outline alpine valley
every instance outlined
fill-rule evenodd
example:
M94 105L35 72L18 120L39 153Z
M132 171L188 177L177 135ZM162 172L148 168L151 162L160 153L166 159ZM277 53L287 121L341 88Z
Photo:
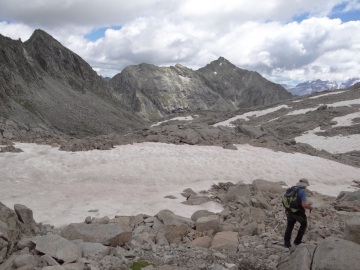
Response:
M289 270L359 270L360 256L360 83L352 82L348 88L309 92L298 97L309 85L303 85L291 95L283 86L269 81L256 72L241 69L222 57L195 71L180 64L166 68L146 63L127 67L110 79L101 78L82 58L65 47L44 31L37 29L26 42L0 37L0 270L101 270L128 269ZM312 213L307 212L308 226L302 243L289 249L282 247L286 218L281 201L284 191L302 178L307 178L311 184L307 189L308 202L314 206Z

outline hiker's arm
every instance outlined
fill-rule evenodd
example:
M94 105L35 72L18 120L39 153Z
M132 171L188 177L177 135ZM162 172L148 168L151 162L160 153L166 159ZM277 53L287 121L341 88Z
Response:
M312 206L305 201L301 201L301 204L304 209L309 209L311 213L312 209L313 211L313 206Z

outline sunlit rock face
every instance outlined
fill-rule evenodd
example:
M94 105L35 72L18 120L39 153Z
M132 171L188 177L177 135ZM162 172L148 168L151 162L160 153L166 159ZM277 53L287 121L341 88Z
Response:
M159 67L148 64L142 64L127 67L119 74L114 77L110 82L114 90L119 93L125 102L131 105L132 109L147 118L153 120L171 113L185 111L208 110L233 111L241 108L268 104L281 100L289 99L292 96L283 87L267 80L258 73L241 69L237 67L221 56L218 60L212 62L207 66L196 71L178 64L170 67Z

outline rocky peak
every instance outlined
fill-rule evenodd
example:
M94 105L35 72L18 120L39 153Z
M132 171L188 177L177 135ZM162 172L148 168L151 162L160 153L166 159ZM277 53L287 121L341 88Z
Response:
M63 47L62 44L50 35L44 31L40 29L36 29L29 39L24 43L30 44L28 43L36 43L37 45L48 46L54 46Z
M236 105L237 108L262 105L289 98L292 96L282 86L271 82L262 77L259 73L242 69L237 67L233 64L221 56L220 58L212 62L203 68L199 69L197 72L204 76L207 85L224 98Z
M218 59L213 61L209 64L202 68L198 70L207 71L217 72L220 71L227 71L235 69L240 69L233 64L229 61L223 57L219 57Z
M61 78L66 84L70 84L75 90L84 91L88 88L96 89L96 88L105 84L105 83L97 73L92 69L90 65L79 56L65 47L50 35L43 31L38 29L33 34L28 41L24 43L26 49L29 55L38 63L42 70L54 77Z
M33 67L28 60L26 56L27 56L24 46L20 39L16 40L0 35L0 103L6 101L10 95L18 95L26 91L22 84L28 84L33 82L36 75ZM0 115L2 110L0 108Z

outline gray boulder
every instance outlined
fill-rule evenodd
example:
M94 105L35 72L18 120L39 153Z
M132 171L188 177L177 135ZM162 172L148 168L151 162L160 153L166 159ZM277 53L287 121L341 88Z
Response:
M251 200L253 204L253 206L259 208L267 210L270 210L271 208L271 206L269 205L263 195L262 197L261 194L257 194L253 200Z
M58 260L62 260L66 263L74 262L81 256L80 251L77 245L58 235L53 234L49 234L44 236L39 236L32 238L32 242L36 245L35 249L39 252L49 255Z
M24 212L20 210L18 215L14 210L12 210L5 205L0 202L0 264L4 262L5 258L8 256L11 249L8 247L12 246L24 236L33 236L35 233L35 228L36 224L32 217L32 211L24 206L19 208L25 210Z
M273 182L261 179L257 179L253 181L252 185L254 189L255 193L263 192L278 193L282 193L284 192L284 188L280 185L283 183L277 182Z
M238 233L236 232L225 231L223 232L219 232L215 235L210 248L216 250L226 250L237 251L239 243L238 238Z
M237 126L236 128L236 132L245 134L246 135L251 138L256 138L256 139L261 137L265 135L266 133L261 128L242 124L244 125Z
M216 214L207 210L198 210L192 214L191 219L191 221L192 219L195 223L199 218L208 216L213 215L214 215Z
M19 268L25 266L31 266L33 267L37 265L37 263L35 257L31 254L21 254L15 258L14 263L13 263L16 268Z
M106 269L127 270L129 269L120 258L112 256L106 256L100 261L100 265L99 269Z
M339 211L355 212L359 212L360 210L360 190L353 192L347 192L343 191L338 195L336 204L335 204L334 208Z
M345 222L345 227L343 235L343 239L359 244L360 244L360 216L356 216Z
M8 245L9 243L5 240L1 238L0 239L0 264L3 263L6 257L7 253Z
M29 234L35 234L36 223L35 222L33 218L33 211L24 205L20 204L15 204L14 207L14 209L19 221L25 225L25 227L29 232Z
M181 224L179 225L166 225L165 228L165 236L166 240L170 243L180 243L180 242L182 239L187 233L188 229L186 225L185 224Z
M316 247L315 245L306 244L302 244L297 247L291 251L290 255L283 257L281 261L280 261L278 265L277 270L289 270L287 269L296 270L310 270L311 268L313 254Z
M250 205L250 201L251 193L250 186L245 184L241 182L238 182L237 184L233 186L229 186L227 191L225 195L219 196L222 202L224 203L233 202L237 202L244 206L248 206Z
M33 219L31 223L27 218L26 222L26 224L19 220L19 216L12 210L0 202L0 225L1 237L7 241L16 241L21 239L22 235L34 236L31 228L32 226L35 222ZM27 225L30 223L31 227Z
M220 221L218 216L216 215L212 215L208 216L199 218L196 222L196 230L202 232L211 231L215 232L215 233L220 231L221 230L220 225Z
M61 235L68 240L72 240L81 239L86 242L100 243L105 245L116 246L122 246L131 239L132 233L131 227L116 223L102 224L85 224L81 223L79 224L71 224L63 229L61 232Z
M206 196L192 195L190 195L186 201L181 203L188 205L199 205L209 201L211 200Z
M324 240L318 245L314 254L313 259L312 270L326 270L330 269L332 270L355 269L359 269L360 261L360 256L359 258L360 250L360 246L352 242L346 240L330 237Z
M100 255L104 256L109 255L110 252L110 248L99 243L84 242L81 240L76 240L75 243L79 248L81 252L82 257L84 257L86 258Z
M188 244L188 246L193 247L197 247L208 248L210 247L212 242L212 238L208 236L202 236L204 237L200 237L196 238Z
M41 256L40 261L41 259L41 263L45 266L55 266L60 264L54 259L54 258L49 255L48 255L44 254L46 255Z
M343 191L338 195L337 200L342 201L360 201L360 190L352 192L347 192Z
M183 217L176 215L172 212L169 210L161 210L156 216L163 224L168 225L176 225L185 224L190 227L192 228L196 225L195 224L191 219Z

